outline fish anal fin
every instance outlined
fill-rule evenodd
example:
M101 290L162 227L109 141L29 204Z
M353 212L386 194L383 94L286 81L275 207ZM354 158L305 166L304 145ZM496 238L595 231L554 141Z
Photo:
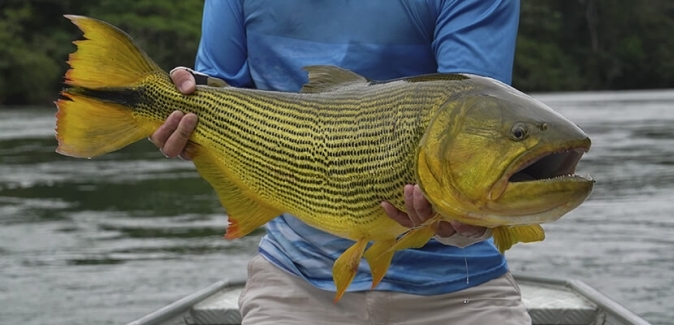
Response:
M242 237L246 235L265 224L283 212L266 205L253 194L245 189L234 181L227 177L227 170L225 166L225 162L210 153L203 147L195 143L190 142L187 148L187 155L192 158L197 170L201 175L214 189L221 203L227 211L229 223L225 236L226 239L234 239Z
M132 110L120 104L102 101L76 93L71 93L66 90L61 93L66 99L60 99L55 102L58 109L56 116L56 136L58 143L57 152L64 155L81 158L92 158L119 149L144 138L151 134L156 126L146 123L142 123L134 115Z
M392 248L395 244L396 240L394 237L389 240L382 240L376 241L365 251L364 256L368 263L371 270L372 278L372 289L374 289L381 281L385 275L390 265L393 256L395 252Z
M305 93L315 93L328 92L347 87L357 85L365 85L370 82L364 77L354 72L334 66L322 65L317 65L313 66L306 66L302 68L308 72L308 82L301 88L300 92Z
M532 225L516 226L505 226L497 227L492 229L492 235L494 239L494 242L498 250L502 253L511 248L516 243L520 242L525 243L541 241L545 239L545 233L542 227L536 223Z
M364 238L358 240L342 254L340 256L335 262L333 266L333 280L337 290L334 303L338 302L346 291L346 290L355 277L359 264L363 256L364 251L367 245L368 240Z

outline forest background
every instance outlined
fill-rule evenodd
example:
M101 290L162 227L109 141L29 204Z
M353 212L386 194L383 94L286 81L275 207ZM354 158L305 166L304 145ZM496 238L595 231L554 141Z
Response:
M543 92L670 88L674 87L674 0L521 0L521 13L513 80L514 87L527 92ZM165 70L178 66L192 66L199 40L201 15L204 0L0 0L0 106L33 105L51 104L62 87L63 75L67 68L67 56L75 49L72 41L81 37L81 32L61 15L66 13L90 16L107 21L129 33L146 52Z

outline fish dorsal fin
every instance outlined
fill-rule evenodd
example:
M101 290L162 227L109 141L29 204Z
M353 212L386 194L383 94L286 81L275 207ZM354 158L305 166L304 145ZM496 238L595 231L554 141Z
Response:
M369 81L368 79L352 71L333 66L321 65L303 67L308 73L308 77L309 81L301 88L300 92L305 93L315 93L328 92L347 87L357 85L366 85Z

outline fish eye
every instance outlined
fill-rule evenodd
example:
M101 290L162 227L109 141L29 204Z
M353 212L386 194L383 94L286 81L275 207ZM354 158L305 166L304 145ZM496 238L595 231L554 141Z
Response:
M525 139L529 136L529 131L526 125L522 123L516 123L511 129L511 138L516 141L520 141Z

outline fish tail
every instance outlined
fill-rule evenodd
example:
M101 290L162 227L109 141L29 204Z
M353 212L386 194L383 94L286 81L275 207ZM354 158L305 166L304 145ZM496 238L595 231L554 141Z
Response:
M84 39L76 41L77 51L71 54L68 61L70 68L65 75L65 82L69 87L61 92L62 98L55 102L58 109L56 116L56 137L58 141L57 152L69 156L90 158L119 149L150 135L161 123L161 119L148 123L148 118L141 118L133 112L145 99L144 94L143 79L151 76L170 84L170 77L136 46L128 35L115 27L102 21L82 16L65 15L84 32Z
M545 232L541 226L537 224L532 225L514 226L509 227L505 226L497 227L492 229L492 235L494 239L494 242L498 250L502 253L511 248L516 243L520 242L524 243L540 241L544 240L545 236Z

